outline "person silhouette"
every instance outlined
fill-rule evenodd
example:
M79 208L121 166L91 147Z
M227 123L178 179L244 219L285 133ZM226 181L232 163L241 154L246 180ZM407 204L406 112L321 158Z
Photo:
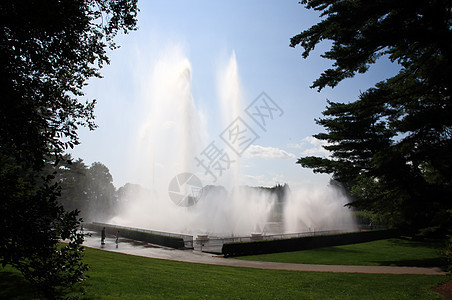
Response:
M117 231L115 235L116 237L116 248L118 248L119 240L119 231Z
M101 232L101 245L105 245L106 232L106 228L104 226Z

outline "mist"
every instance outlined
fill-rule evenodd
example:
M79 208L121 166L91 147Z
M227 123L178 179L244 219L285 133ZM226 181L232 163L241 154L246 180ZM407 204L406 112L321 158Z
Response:
M245 236L254 233L285 233L339 229L354 230L354 223L350 210L343 205L348 202L346 197L332 187L313 187L309 189L298 189L280 195L270 188L254 188L243 186L243 173L239 156L233 158L235 162L223 175L220 185L216 185L204 170L196 163L195 158L209 143L208 128L212 124L206 124L206 119L200 109L196 107L192 92L192 65L180 47L174 46L161 55L157 61L142 69L147 73L138 77L144 78L140 95L140 118L134 144L130 145L130 168L147 184L140 188L126 190L116 216L108 221L114 224L145 228L160 231L191 234L206 234L220 236ZM218 106L221 110L221 117L215 119L221 126L225 127L243 111L243 91L240 83L238 62L234 51L218 71ZM191 174L203 181L204 185L192 206L179 205L170 199L169 184L180 173ZM180 194L188 193L193 187L186 182L180 185Z

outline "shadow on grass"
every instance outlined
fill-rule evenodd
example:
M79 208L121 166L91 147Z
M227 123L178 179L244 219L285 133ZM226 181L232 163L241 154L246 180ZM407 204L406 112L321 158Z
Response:
M31 284L27 281L18 273L7 271L0 268L0 299L34 299L37 297Z
M397 266L418 267L436 267L445 268L443 260L440 258L428 258L430 259L409 260L387 261L376 261L374 262L382 265L393 266Z
M328 247L322 248L312 249L314 252L314 250L319 253L323 253L328 254L328 253L341 254L356 254L361 253L363 252L359 250L349 249L343 248L339 246L331 246L333 247Z
M444 240L436 239L426 239L422 241L411 239L413 238L407 237L400 237L396 239L393 239L387 240L391 243L398 246L408 247L415 248L425 248L438 249L438 250L444 247Z
M0 268L0 299L43 299L41 295L35 290L31 283L24 279L22 275L18 271L8 266L5 268ZM81 286L76 286L68 291L68 299L78 299L82 294L83 296L84 288ZM85 297L82 299L93 299Z

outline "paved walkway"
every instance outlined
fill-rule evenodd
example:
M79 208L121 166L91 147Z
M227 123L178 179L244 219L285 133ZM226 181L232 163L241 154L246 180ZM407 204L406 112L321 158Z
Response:
M105 245L100 246L100 237L94 233L92 237L86 237L84 245L88 247L93 248L133 255L154 258L193 263L240 267L264 269L300 271L331 272L354 273L383 274L408 274L431 275L446 275L447 273L438 268L406 267L380 266L363 266L341 265L325 265L307 264L285 263L257 261L251 261L228 258L223 257L191 250L178 250L147 245L128 240L121 239L117 249L114 238L107 238Z

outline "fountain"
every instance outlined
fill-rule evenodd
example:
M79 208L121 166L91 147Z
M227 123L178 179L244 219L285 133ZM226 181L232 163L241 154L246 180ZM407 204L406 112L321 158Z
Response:
M221 176L221 185L212 182L212 178L201 168L195 159L209 144L206 117L196 106L192 94L191 63L179 49L167 53L155 63L149 76L145 77L141 99L142 121L131 155L136 162L130 166L143 180L142 184L149 187L147 191L130 195L120 214L109 222L114 224L196 235L202 240L212 236L248 236L252 234L254 239L262 239L262 234L313 231L335 229L353 230L354 227L350 212L344 205L347 201L346 197L332 188L323 187L310 190L294 190L279 197L268 189L241 187L240 157L234 157L235 163ZM220 126L227 127L243 109L243 100L235 54L233 52L222 73L219 86L219 104L222 114ZM196 195L181 200L185 205L180 205L170 200L171 192L183 194L189 193L195 184L188 184L191 176L177 174L192 174L205 182Z

